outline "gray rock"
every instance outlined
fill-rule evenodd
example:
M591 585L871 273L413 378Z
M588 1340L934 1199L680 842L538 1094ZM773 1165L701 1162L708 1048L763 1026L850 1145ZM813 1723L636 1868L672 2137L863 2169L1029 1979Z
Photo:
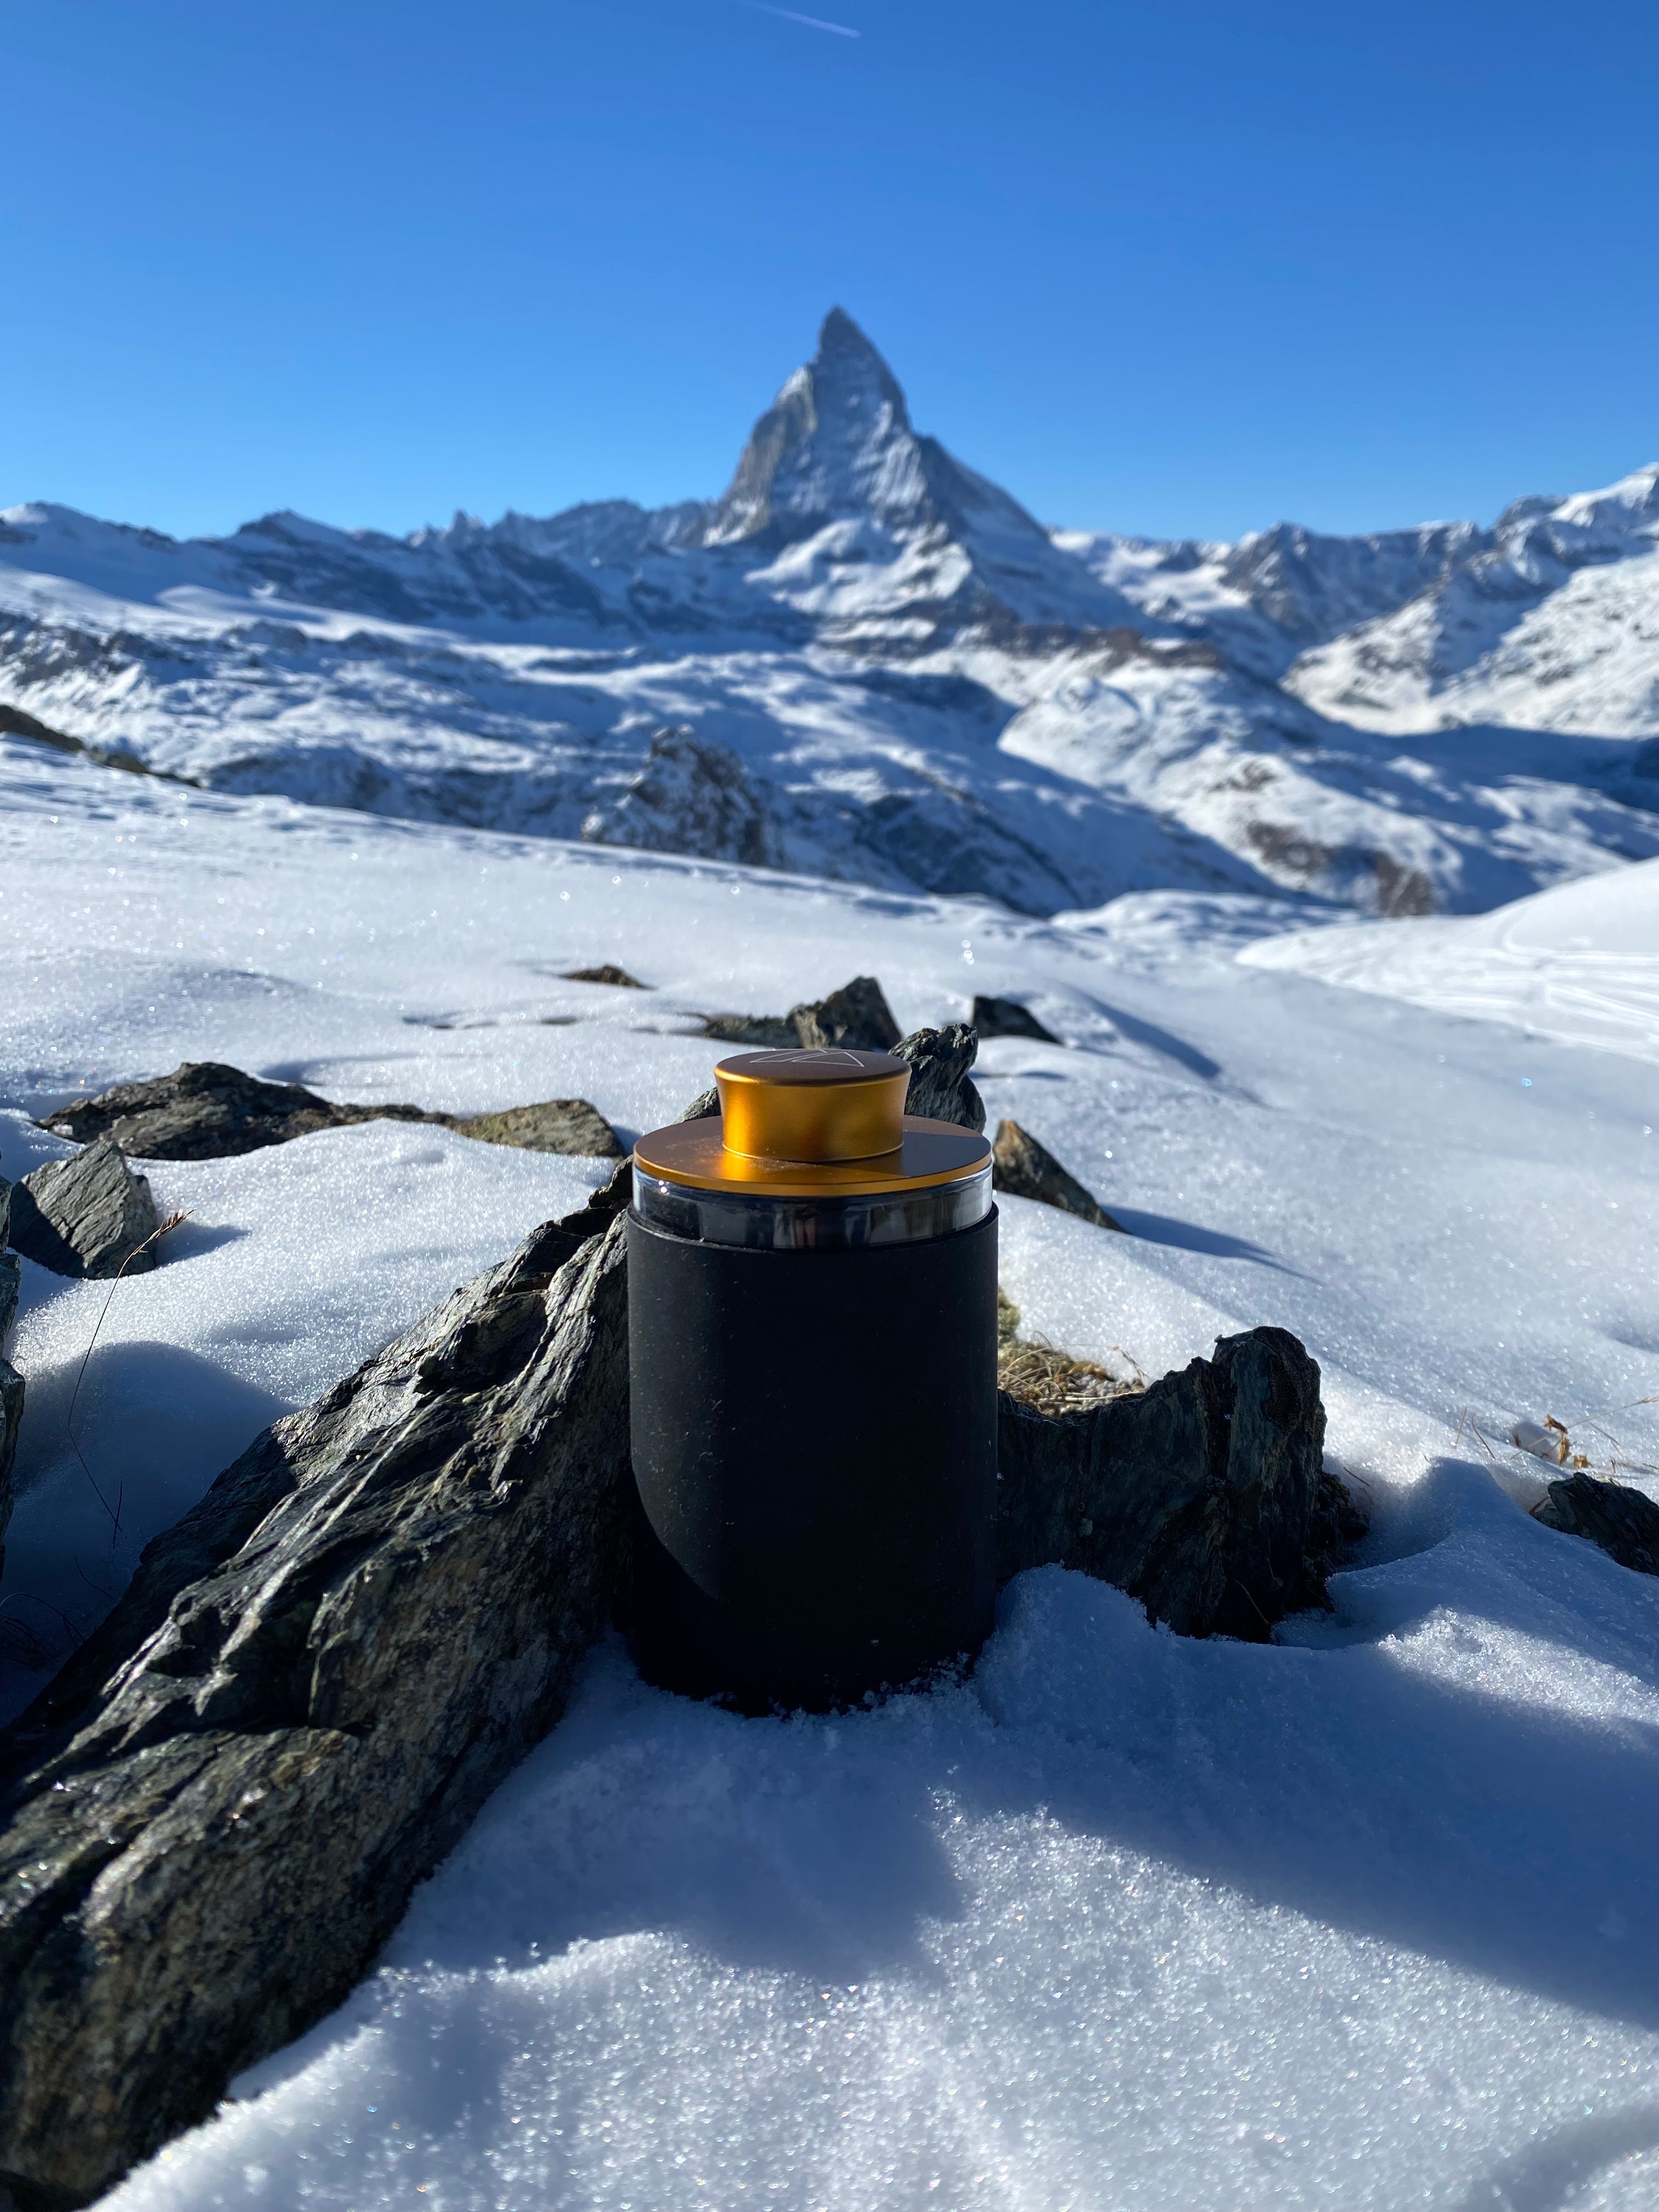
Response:
M839 1047L874 1051L890 1051L898 1044L900 1033L878 979L860 975L818 1002L798 1004L788 1017L795 1026L799 1045L811 1048Z
M1622 1566L1651 1575L1659 1575L1659 1504L1635 1488L1578 1472L1548 1483L1548 1497L1532 1508L1533 1516L1548 1528L1595 1542Z
M1267 1641L1274 1620L1325 1601L1324 1578L1362 1528L1344 1486L1322 1468L1324 1420L1318 1366L1288 1331L1263 1327L1218 1342L1215 1356L1074 1417L1052 1418L999 1394L999 1579L1040 1564L1058 1563L1116 1584L1142 1601L1149 1616L1184 1634Z
M953 1122L980 1133L987 1120L982 1098L968 1076L978 1050L978 1038L969 1024L957 1024L937 1030L921 1029L890 1046L896 1056L908 1062L912 1073L904 1109L908 1115Z
M148 1272L157 1264L154 1246L143 1249L160 1224L148 1180L131 1169L118 1143L104 1137L70 1158L49 1163L22 1179L11 1194L9 1235L15 1249L60 1275L103 1279L126 1273Z
M724 1012L704 1016L704 1036L757 1048L779 1048L841 1047L853 1049L891 1050L900 1034L878 981L872 977L857 977L821 1001L799 1003L786 1017Z
M1043 1146L1011 1118L1000 1121L993 1147L994 1186L996 1189L1054 1206L1108 1230L1127 1234L1122 1228Z
M0 1249L0 1350L3 1350L6 1340L15 1318L21 1284L21 1269L17 1260L9 1253Z
M981 1038L1018 1037L1058 1044L1061 1042L1023 1004L1006 998L976 995L973 1002L971 1024Z
M611 1127L590 1103L579 1099L557 1100L464 1117L404 1103L367 1104L329 1101L299 1085L270 1082L221 1063L185 1063L166 1078L125 1085L56 1112L40 1126L86 1144L107 1135L127 1154L149 1159L195 1160L240 1156L316 1132L383 1119L444 1126L476 1139L550 1152L616 1158L623 1149Z
M563 972L562 979L598 985L638 989L650 988L618 965L608 963Z
M621 1226L593 1237L553 1224L316 1404L267 1431L179 1525L149 1547L125 1598L9 1734L14 1766L0 1865L0 2179L43 2201L83 2204L178 2130L207 2117L234 2072L285 2043L346 1996L400 1916L411 1889L453 1846L491 1790L561 1713L578 1659L609 1617L629 1559L625 1278Z
M793 1048L800 1043L799 1031L792 1018L735 1013L717 1013L704 1017L703 1036L712 1039L761 1048Z
M313 1132L382 1117L420 1121L429 1117L414 1105L372 1106L331 1103L299 1085L269 1082L221 1063L183 1063L167 1077L121 1085L54 1112L40 1126L84 1144L108 1135L129 1155L149 1159L197 1160L238 1156Z
M625 1151L611 1126L589 1102L578 1098L550 1101L478 1115L441 1117L449 1127L473 1139L548 1153L617 1158Z

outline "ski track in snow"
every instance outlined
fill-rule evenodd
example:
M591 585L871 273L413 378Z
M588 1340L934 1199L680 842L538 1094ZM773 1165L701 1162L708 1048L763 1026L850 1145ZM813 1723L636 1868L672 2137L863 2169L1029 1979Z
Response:
M1187 1642L1152 1628L1121 1593L1054 1568L1018 1578L971 1679L851 1716L748 1722L645 1688L615 1643L594 1653L569 1716L496 1795L348 2002L105 2200L111 2212L441 2205L451 2212L996 2207L1030 2212L1641 2211L1659 2191L1659 1922L1650 1855L1659 1817L1659 1586L1527 1517L1541 1470L1498 1443L1516 1418L1555 1413L1599 1452L1658 1459L1659 1254L1659 1153L1652 1067L1602 1002L1557 995L1554 1036L1516 1027L1555 963L1653 961L1652 870L1596 879L1482 919L1267 936L1287 918L1274 901L1155 891L1047 922L958 900L183 790L1 741L0 928L9 949L0 1172L65 1152L29 1118L76 1093L210 1057L348 1097L477 1110L580 1092L629 1134L666 1118L705 1084L720 1048L695 1036L696 1011L772 1011L874 972L905 1027L964 1014L974 991L1018 993L1066 1043L988 1042L978 1068L989 1114L1020 1119L1139 1233L1119 1239L1045 1209L1003 1200L1003 1278L1032 1327L1083 1353L1116 1345L1158 1373L1255 1321L1292 1327L1322 1362L1333 1457L1371 1502L1373 1532L1323 1614L1285 1623L1271 1647ZM94 1470L126 1485L118 1543L63 1441L63 1412L107 1286L68 1285L27 1263L14 1356L30 1383L3 1595L92 1615L137 1556L277 1409L309 1398L604 1173L421 1127L371 1123L234 1160L152 1168L158 1202L193 1210L155 1273L120 1285L87 1371L76 1428ZM1521 997L1457 981L1497 957L1531 963ZM562 969L619 960L649 993L570 984ZM40 1680L12 1669L11 1708Z

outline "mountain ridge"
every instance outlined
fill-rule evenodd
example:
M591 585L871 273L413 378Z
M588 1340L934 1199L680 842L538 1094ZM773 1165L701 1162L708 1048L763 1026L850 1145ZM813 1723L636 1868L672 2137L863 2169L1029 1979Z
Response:
M397 537L272 512L222 538L182 540L40 504L0 515L0 696L50 726L213 787L738 858L910 889L973 891L1033 912L1094 907L1126 890L1178 887L1392 913L1477 908L1659 848L1659 465L1593 492L1515 501L1492 526L1445 521L1344 539L1284 522L1229 544L1052 529L914 426L901 385L865 332L839 307L825 319L817 350L760 415L723 494L652 510L620 500L485 523L468 514Z

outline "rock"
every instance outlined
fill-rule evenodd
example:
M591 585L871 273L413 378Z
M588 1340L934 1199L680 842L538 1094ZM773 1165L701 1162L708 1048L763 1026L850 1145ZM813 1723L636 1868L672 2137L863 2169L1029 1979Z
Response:
M703 1034L708 1037L759 1048L834 1048L887 1051L895 1048L899 1033L878 981L872 977L857 977L821 1001L800 1003L787 1017L720 1012L703 1017Z
M1635 1488L1580 1473L1548 1482L1548 1497L1532 1508L1533 1516L1548 1528L1595 1542L1620 1565L1650 1575L1659 1575L1659 1504Z
M1040 1564L1058 1563L1116 1584L1142 1601L1149 1616L1184 1634L1267 1641L1273 1621L1325 1601L1324 1578L1362 1527L1341 1483L1322 1469L1324 1416L1318 1367L1295 1337L1279 1328L1261 1328L1218 1341L1214 1360L1197 1359L1134 1395L1118 1396L1079 1416L1054 1419L999 1395L999 1579Z
M0 1351L3 1350L6 1340L15 1318L21 1285L21 1271L17 1260L4 1249L0 1249ZM0 1237L3 1237L3 1220L0 1218ZM3 1201L5 1193L0 1193L0 1201Z
M548 1153L617 1158L625 1150L608 1121L588 1102L578 1098L550 1101L474 1116L441 1116L447 1127L474 1139Z
M790 1015L799 1045L811 1048L838 1047L873 1051L891 1051L899 1042L899 1030L878 980L860 975L818 1002L796 1005Z
M61 1275L105 1279L123 1273L148 1272L157 1264L154 1246L143 1249L160 1225L148 1180L131 1170L118 1143L104 1137L70 1158L49 1163L22 1179L11 1193L9 1236L15 1249Z
M604 963L597 966L564 972L562 979L592 984L639 989L649 988L619 966L611 963Z
M982 1099L967 1074L977 1054L978 1039L969 1024L957 1024L941 1029L921 1029L890 1046L893 1054L909 1063L912 1072L905 1107L906 1114L957 1123L977 1133L983 1132L986 1117Z
M1062 1042L1020 1003L1005 998L975 995L969 1023L981 1038L1019 1037L1056 1044Z
M594 807L581 823L580 836L585 842L728 860L758 867L781 866L785 858L763 792L753 784L740 757L726 744L696 737L688 726L662 728L652 737L647 758L617 799Z
M1052 1206L1109 1231L1127 1233L1043 1146L1011 1118L1000 1121L993 1147L994 1186L996 1189Z
M799 1045L799 1035L793 1018L732 1013L719 1013L703 1017L703 1035L712 1039L761 1048L793 1048Z
M443 1126L478 1140L550 1152L616 1158L623 1148L606 1120L585 1099L555 1100L478 1115L457 1115L404 1103L368 1104L331 1102L298 1085L265 1081L223 1063L184 1063L168 1077L123 1085L56 1112L40 1126L84 1143L107 1135L127 1154L148 1159L197 1160L239 1156L316 1132L383 1119Z
M552 1224L324 1398L264 1433L175 1528L151 1544L116 1609L9 1733L15 1775L0 1854L0 2178L40 2203L84 2204L179 2130L208 2117L234 2073L287 2042L346 1996L401 1915L411 1890L456 1843L487 1796L561 1713L578 1660L609 1618L628 1559L629 1457L624 1244L617 1224L598 1237Z
M238 1156L317 1131L382 1117L419 1121L428 1118L415 1105L370 1106L331 1103L298 1085L268 1082L222 1063L183 1063L168 1077L121 1085L53 1113L40 1126L84 1144L108 1135L129 1155L149 1159L198 1160Z

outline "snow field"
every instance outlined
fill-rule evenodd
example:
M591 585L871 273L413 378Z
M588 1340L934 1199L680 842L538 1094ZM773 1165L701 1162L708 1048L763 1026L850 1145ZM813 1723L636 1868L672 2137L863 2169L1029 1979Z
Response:
M15 750L0 842L0 918L21 982L0 1067L0 1173L63 1149L27 1121L65 1097L208 1055L351 1097L476 1110L580 1092L631 1134L701 1089L720 1048L690 1034L695 1010L779 1011L861 972L878 974L904 1026L964 1014L974 990L1022 994L1068 1044L987 1043L979 1070L989 1114L1020 1119L1138 1233L1123 1240L1019 1200L1002 1203L1003 1278L1031 1327L1084 1353L1115 1346L1156 1373L1258 1320L1294 1328L1323 1364L1332 1455L1371 1500L1374 1533L1326 1614L1285 1624L1273 1647L1191 1644L1153 1630L1119 1592L1048 1569L1006 1590L999 1632L970 1680L838 1719L749 1723L644 1688L616 1645L594 1655L570 1716L497 1795L349 2002L106 2201L125 2212L232 2206L597 2208L979 2206L1085 2212L1581 2206L1637 2212L1659 2184L1659 1936L1649 1860L1659 1799L1659 1588L1529 1521L1457 1429L1466 1407L1495 1442L1517 1416L1600 1420L1632 1459L1658 1459L1659 1282L1659 1187L1648 1065L1233 958L1265 917L1250 903L1154 897L1059 924L690 862L430 829L167 789ZM381 1123L228 1161L153 1169L158 1202L197 1208L162 1268L119 1287L88 1365L76 1427L95 1473L130 1480L132 1514L161 1526L283 1405L311 1396L604 1170ZM4 1589L91 1607L76 1566L130 1567L60 1441L58 1413L105 1294L28 1267L15 1351L31 1388ZM659 988L635 994L565 983L558 970L610 958Z

